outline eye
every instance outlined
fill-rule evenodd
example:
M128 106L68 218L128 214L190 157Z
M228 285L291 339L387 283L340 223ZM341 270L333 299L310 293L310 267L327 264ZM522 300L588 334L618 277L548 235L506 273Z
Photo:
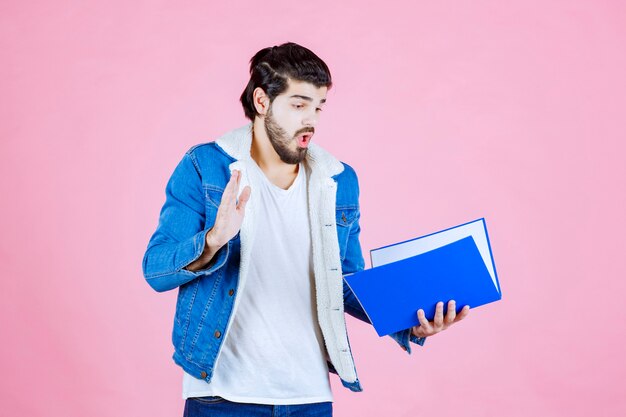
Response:
M320 112L323 110L321 108L317 108L316 111Z
M297 104L293 106L294 108L299 109L305 106L301 104Z

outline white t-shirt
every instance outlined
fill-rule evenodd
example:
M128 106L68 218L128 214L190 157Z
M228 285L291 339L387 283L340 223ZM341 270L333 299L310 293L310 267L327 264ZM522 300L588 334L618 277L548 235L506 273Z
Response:
M307 194L307 179L304 165L300 162L297 177L287 191L273 184L253 160L250 175L257 175L258 190L251 190L255 197L256 235L252 249L249 274L236 312L216 363L210 384L185 372L183 379L183 398L218 395L231 401L266 404L300 404L333 400L323 339L317 319Z

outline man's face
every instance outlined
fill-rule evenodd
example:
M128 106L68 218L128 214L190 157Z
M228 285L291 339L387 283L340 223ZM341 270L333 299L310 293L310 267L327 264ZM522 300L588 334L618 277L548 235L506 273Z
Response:
M305 159L309 143L314 131L323 104L326 100L327 87L318 88L309 83L289 80L289 86L286 92L276 97L270 105L264 119L265 129L270 142L282 161L289 164L297 164Z

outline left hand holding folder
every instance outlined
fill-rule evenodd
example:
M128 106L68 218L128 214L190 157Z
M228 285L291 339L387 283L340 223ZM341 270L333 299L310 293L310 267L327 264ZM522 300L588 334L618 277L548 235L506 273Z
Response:
M453 324L458 322L468 316L470 307L466 305L457 316L456 314L456 304L455 300L449 300L448 305L447 313L444 319L443 310L444 303L441 301L437 302L434 320L430 323L426 318L423 309L418 310L417 314L420 325L412 327L411 333L417 337L426 337L431 336L449 328Z

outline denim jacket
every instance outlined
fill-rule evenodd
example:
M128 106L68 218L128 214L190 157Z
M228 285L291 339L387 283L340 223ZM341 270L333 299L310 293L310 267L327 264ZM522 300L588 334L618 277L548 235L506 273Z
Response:
M161 292L179 288L172 334L174 349L173 360L189 374L210 382L223 341L228 332L245 284L250 262L250 255L256 222L264 221L255 217L255 179L247 174L251 160L252 122L223 134L216 141L195 145L188 150L176 167L166 186L166 199L160 213L157 229L150 238L142 263L144 278L154 290ZM364 261L359 241L359 187L355 171L316 144L311 142L304 165L309 180L308 190L314 277L318 322L323 335L329 371L338 375L343 385L353 391L363 391L355 367L346 329L344 312L369 323L369 319L342 277L363 269ZM206 233L213 227L223 191L234 169L241 170L242 175L237 196L246 185L251 185L252 191L239 232L217 252L205 269L191 272L184 267L200 257L204 249ZM415 338L407 329L390 335L407 353L411 353L410 341L423 346L425 338Z

